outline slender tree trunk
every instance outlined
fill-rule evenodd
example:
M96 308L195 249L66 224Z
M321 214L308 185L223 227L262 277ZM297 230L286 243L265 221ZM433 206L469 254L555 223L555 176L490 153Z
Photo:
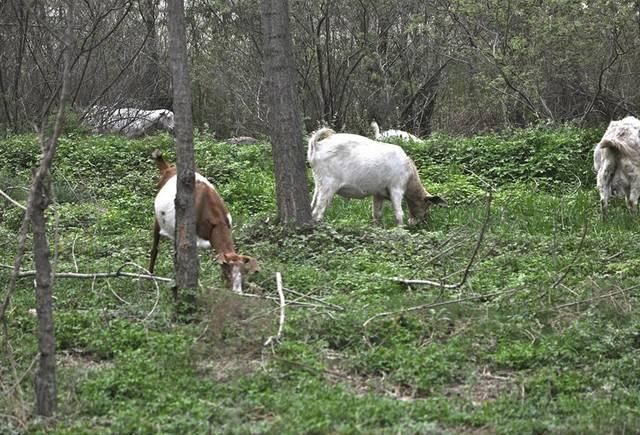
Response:
M4 111L6 120L6 126L12 126L12 119L8 104L6 92L4 82L3 74L2 70L4 69L0 68L0 97L2 101ZM2 46L2 41L0 41L0 52L5 49Z
M270 108L268 117L276 183L276 192L280 222L285 225L302 226L311 224L311 217L302 132L301 113L297 92L292 40L289 28L289 9L287 0L261 0L261 12L264 43L264 65L268 95L267 99Z
M29 25L28 27L29 14L26 10L27 8L25 4L19 4L20 9L14 9L21 33L18 50L16 52L13 87L12 86L13 94L11 100L14 105L13 109L14 109L13 117L14 123L13 128L18 128L18 113L20 106L20 101L24 96L20 91L20 79L23 75L22 66L25 54L25 50L27 43Z
M168 0L169 52L173 83L173 106L175 114L175 123L177 174L177 192L175 202L176 211L175 260L176 286L182 289L197 288L199 263L196 248L195 219L195 167L193 145L193 124L192 119L190 78L188 66L185 24L183 0Z
M144 23L148 37L143 55L146 55L144 70L144 87L148 96L147 98L148 108L159 108L161 104L161 99L166 99L166 95L160 84L160 71L159 52L157 38L156 20L158 5L157 0L140 0L139 4L141 17Z
M56 409L56 372L55 351L56 347L52 303L52 271L49 256L49 247L46 232L45 212L49 204L49 195L50 179L48 175L37 187L32 216L34 258L36 270L36 307L38 322L38 338L40 359L35 381L36 403L36 414L43 416L52 416Z
M33 182L30 208L33 233L33 246L36 271L36 306L38 321L38 336L40 359L35 381L36 403L36 414L43 416L52 416L56 410L56 366L55 357L56 343L55 338L52 299L53 283L46 229L45 211L49 207L51 186L50 170L64 122L65 109L70 96L73 37L73 0L69 0L65 6L66 31L63 37L64 45L64 63L58 110L52 134L47 138L47 129L43 128L41 134L42 160Z

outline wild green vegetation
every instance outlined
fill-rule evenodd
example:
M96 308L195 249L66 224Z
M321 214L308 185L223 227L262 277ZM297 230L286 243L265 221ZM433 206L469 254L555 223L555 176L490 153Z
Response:
M637 280L640 269L638 224L617 201L606 223L601 221L591 166L591 150L603 131L565 128L524 130L464 139L434 135L425 145L406 144L429 191L448 198L449 208L433 209L429 222L418 227L394 228L389 207L383 228L372 225L369 201L334 200L325 222L312 230L287 231L274 224L274 185L269 144L234 146L198 136L195 144L198 169L216 184L234 216L236 242L240 252L258 257L263 271L253 277L255 297L241 297L222 289L218 270L209 253L201 252L201 288L197 295L180 295L180 308L175 307L168 284L126 277L99 279L58 278L55 282L55 316L58 351L59 415L53 424L31 419L36 349L33 285L30 278L21 278L8 315L10 359L4 343L0 355L0 432L5 433L315 433L626 433L640 428L640 321ZM57 202L48 219L57 272L140 272L148 263L156 171L148 156L158 146L173 161L172 139L164 135L131 141L115 136L96 137L71 132L62 138L53 173ZM39 151L34 136L12 136L0 146L0 187L21 202ZM12 264L22 212L3 200L0 210L0 264ZM279 327L275 272L283 274L288 304L282 343L264 349L263 342ZM390 278L426 279L459 284L477 246L477 254L465 283L455 288L399 284ZM172 277L172 247L165 241L161 243L157 274ZM491 214L481 245L477 243L488 210ZM8 282L9 270L0 268L0 282ZM492 189L492 202L487 208L487 190ZM30 257L23 268L33 269Z

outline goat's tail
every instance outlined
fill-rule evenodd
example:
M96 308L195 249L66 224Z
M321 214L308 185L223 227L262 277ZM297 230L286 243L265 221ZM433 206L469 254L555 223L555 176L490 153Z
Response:
M620 121L612 121L598 145L601 149L608 149L616 151L625 156L640 161L640 148L637 139L636 139L640 131L640 121L634 118L628 117Z
M381 137L380 129L378 124L374 119L370 124L373 129L374 133L374 136L376 140L379 140Z
M335 134L335 131L327 127L323 127L313 132L309 140L308 145L307 159L310 161L312 160L315 153L315 149L318 142L322 140Z
M163 172L169 168L169 167L168 163L164 160L162 153L159 149L155 149L152 153L151 156L154 160L155 161L158 168L161 172Z
M616 140L612 140L608 138L603 138L599 144L599 147L603 149L610 149L618 152L622 155L636 159L640 159L640 151L633 145L625 141Z

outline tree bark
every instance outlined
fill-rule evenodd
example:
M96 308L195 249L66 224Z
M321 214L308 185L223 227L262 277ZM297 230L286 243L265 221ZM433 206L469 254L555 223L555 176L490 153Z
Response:
M167 97L165 91L160 85L160 60L157 36L156 21L158 6L158 0L140 0L139 3L140 14L145 26L148 37L143 54L146 56L144 60L143 85L146 91L148 108L153 109L158 108L162 105L161 101Z
M73 0L69 0L65 6L65 15L66 27L63 39L64 43L63 54L64 63L58 110L51 135L47 137L46 123L43 122L43 129L41 133L41 145L43 156L39 169L34 178L30 196L31 204L26 213L31 212L31 220L33 232L33 245L36 274L36 307L38 322L38 338L40 359L35 381L36 405L36 414L48 417L54 414L57 406L56 367L55 355L56 347L52 301L53 283L53 275L49 257L49 247L47 238L45 212L50 202L51 183L50 170L64 123L66 106L70 96L73 37Z
M274 165L279 220L281 224L292 226L305 226L311 224L311 216L302 133L301 112L297 92L292 40L289 27L289 9L287 0L261 0L261 12L264 43L264 69L268 95L267 100L270 108L268 118Z
M34 258L36 270L36 307L38 323L38 338L40 359L35 381L36 403L36 414L43 416L52 416L56 409L56 376L55 351L56 347L52 303L52 271L49 256L49 247L46 232L45 212L49 204L48 188L50 187L50 178L45 176L45 181L36 186L35 199L32 217Z
M191 104L192 99L190 77L188 65L184 9L184 0L168 0L169 52L173 83L173 106L175 114L176 157L177 173L177 192L175 201L176 215L175 256L176 287L183 289L197 288L199 267L198 258L196 247L195 216L195 168L193 144L193 126Z

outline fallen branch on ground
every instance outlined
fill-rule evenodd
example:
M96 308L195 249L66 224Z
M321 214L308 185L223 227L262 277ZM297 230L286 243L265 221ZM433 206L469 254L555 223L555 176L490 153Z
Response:
M293 304L302 305L313 307L320 307L316 304L310 303L297 302L301 299L305 298L323 305L329 309L343 311L346 309L339 305L331 303L326 301L321 298L317 297L295 290L289 288L283 287L284 293L288 292L299 297L296 300L287 302L287 305ZM274 297L266 295L261 295L248 293L244 293L240 296L244 296L275 300L279 300L279 298ZM251 286L258 289L264 293L266 293L268 290L255 283L252 283Z
M362 326L365 327L374 319L382 317L407 313L421 310L428 309L470 301L504 295L514 293L519 291L518 289L514 290L503 291L480 295L439 302L420 305L406 308L399 310L379 313L371 317L364 322Z
M124 272L121 271L122 267L115 272L77 273L79 272L57 272L53 274L55 278L67 278L90 279L104 278L121 277L130 277L135 278L155 280L163 282L173 282L174 280L169 278L161 277L149 274L140 274ZM17 277L20 278L35 276L36 272L35 270L23 270L18 272ZM0 268L13 269L13 267L5 264L0 264Z
M319 298L306 294L297 291L292 289L286 288L284 288L284 290L302 298L307 298L316 302L318 302L322 304L337 310L344 311L344 307L328 302L325 301Z
M551 288L556 288L566 277L571 269L575 264L582 250L586 236L588 228L587 224L588 220L585 220L582 236L579 243L578 247L575 252L574 258L572 259L571 263L564 268L564 272L559 276L553 284Z
M623 294L630 291L640 287L640 283L639 285L635 285L627 288L626 289L622 289L602 295L597 296L590 298L584 299L577 301L566 303L554 306L552 309L561 309L583 304L588 304L599 300L618 295Z
M237 296L244 297L259 299L262 299L278 303L278 310L280 298L278 297L243 292L242 294L237 294ZM314 304L297 300L288 300L285 305L288 306L294 306L314 308L322 308L326 309L326 306L318 304ZM251 320L262 316L262 315L257 315L251 318ZM270 313L276 310L269 310Z
M486 216L481 228L476 245L462 277L459 283L453 284L446 284L441 281L429 280L422 280L398 278L389 278L391 281L398 282L409 285L413 284L428 285L445 289L456 289L461 287L466 281L480 248L490 220L491 214L492 191L489 190L487 201Z

